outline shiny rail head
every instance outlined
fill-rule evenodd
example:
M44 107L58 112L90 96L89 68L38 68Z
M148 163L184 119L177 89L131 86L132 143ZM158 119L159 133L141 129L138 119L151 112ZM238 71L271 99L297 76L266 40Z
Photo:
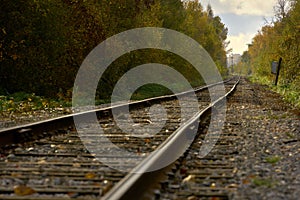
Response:
M165 160L173 160L173 158L177 158L177 154L182 155L186 151L193 141L195 139L196 135L190 137L186 137L191 127L195 127L195 123L199 124L199 119L207 119L207 115L211 115L211 111L215 109L216 105L218 105L219 101L223 101L225 99L230 97L234 92L238 84L239 84L240 78L238 79L227 93L211 104L192 118L183 126L178 129L164 142L158 147L157 151L154 152L139 164L133 171L138 172L144 171L144 173L130 173L109 191L102 199L107 200L128 199L132 199L141 198L149 194L154 192L155 184L157 184L161 181L163 176L170 168L174 162L169 163L169 162ZM198 155L200 157L204 157L206 152L211 150L211 142L216 143L216 140L212 140L216 135L207 134L204 140L209 140L208 145L202 145ZM162 168L157 168L160 164L166 162L170 164ZM200 123L204 123L205 120L200 121Z

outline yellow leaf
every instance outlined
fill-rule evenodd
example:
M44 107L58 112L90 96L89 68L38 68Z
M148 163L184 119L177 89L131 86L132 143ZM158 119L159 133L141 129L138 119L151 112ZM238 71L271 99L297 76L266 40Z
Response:
M97 175L91 172L89 174L88 172L85 176L85 178L90 179L94 179L96 176Z
M211 188L215 188L216 186L215 182L214 184L213 182L210 186Z
M11 175L13 177L21 177L22 175L22 174L14 172L12 172Z
M35 193L36 193L36 191L29 187L22 185L18 186L15 186L14 189L14 193L19 196L24 196L31 195Z

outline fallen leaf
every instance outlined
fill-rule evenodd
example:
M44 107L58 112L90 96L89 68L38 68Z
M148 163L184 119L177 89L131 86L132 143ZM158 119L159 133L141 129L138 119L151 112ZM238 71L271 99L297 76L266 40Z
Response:
M70 198L75 198L79 196L79 193L73 192L69 192L68 195Z
M22 185L18 185L20 186L15 186L14 189L14 193L19 196L24 196L31 195L35 193L36 193L36 191L30 187Z
M199 199L195 196L191 196L186 199L188 200L197 200Z
M238 185L233 183L227 186L225 187L228 188L238 188Z
M149 139L145 139L145 143L150 143L152 141Z
M46 164L47 162L47 161L43 159L39 161L38 160L38 164Z
M94 179L96 176L96 174L90 172L86 174L85 177L85 178L90 179Z
M181 186L185 188L191 188L195 183L196 176L194 175L190 175L183 179L182 183L181 181Z
M21 177L22 175L22 174L14 172L12 172L11 175L13 177Z
M102 184L102 188L100 188L100 193L99 191L100 195L101 196L102 196L106 194L113 186L113 183L111 181L105 180L104 180Z
M249 184L250 184L250 180L248 179L244 179L243 178L242 183L246 185Z
M183 183L194 182L195 181L195 177L197 176L194 175L191 175L187 176L187 177L183 179L182 183L185 184Z
M210 186L211 188L215 188L216 186L215 182L214 184L213 182Z
M209 200L221 200L221 198L219 197L211 197L211 199Z
M77 163L75 163L74 162L73 167L81 167L81 164Z

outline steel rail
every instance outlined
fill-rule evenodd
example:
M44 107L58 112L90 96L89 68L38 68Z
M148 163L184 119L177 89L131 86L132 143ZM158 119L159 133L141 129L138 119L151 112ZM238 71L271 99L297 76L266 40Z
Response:
M171 168L173 164L171 164L161 169L154 171L151 170L159 163L165 163L171 160L176 160L185 152L192 140L194 140L197 134L191 135L189 129L192 129L192 127L196 127L195 124L209 116L213 108L219 105L228 97L233 94L238 84L239 84L240 78L239 78L229 92L212 103L207 107L196 114L177 130L164 142L153 152L138 165L132 171L144 172L146 173L130 173L123 179L119 182L101 199L106 200L114 200L149 199L150 188L154 188L159 181L165 176L165 172Z
M73 117L82 117L84 118L94 113L96 113L98 117L107 115L104 112L116 108L121 108L126 106L130 106L132 107L146 105L157 102L170 99L174 99L178 96L182 96L187 95L191 93L201 91L217 85L222 84L228 82L232 80L232 78L227 80L208 85L198 88L194 90L187 91L176 94L162 96L150 98L138 101L127 103L123 103L107 107L76 113L50 119L41 121L19 126L4 129L0 130L0 147L2 146L20 143L24 141L30 141L35 139L41 136L45 133L62 129L66 129L74 125Z

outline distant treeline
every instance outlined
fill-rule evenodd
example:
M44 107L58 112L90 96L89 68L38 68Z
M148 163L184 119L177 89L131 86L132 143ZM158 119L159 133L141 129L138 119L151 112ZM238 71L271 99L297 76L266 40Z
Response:
M242 62L237 66L237 70L246 73L251 74L265 81L274 82L275 76L271 72L271 61L278 61L280 57L283 59L279 81L279 85L282 89L282 93L287 94L290 90L289 98L300 106L300 0L278 0L276 6L274 7L275 13L274 19L267 25L263 27L253 39L252 43L242 57Z
M54 98L58 97L69 98L71 93L76 74L83 60L94 47L109 37L126 30L139 27L163 27L173 29L186 34L200 43L209 53L222 73L226 74L226 47L227 29L219 17L214 15L210 6L204 9L197 0L183 2L179 0L98 0L2 0L0 7L0 81L0 92L9 94L21 91ZM108 98L116 81L129 69L143 63L155 62L173 66L183 74L194 86L199 84L199 77L195 76L192 67L185 60L168 53L155 50L145 50L124 55L113 63L101 80L102 87L98 90L98 98Z

